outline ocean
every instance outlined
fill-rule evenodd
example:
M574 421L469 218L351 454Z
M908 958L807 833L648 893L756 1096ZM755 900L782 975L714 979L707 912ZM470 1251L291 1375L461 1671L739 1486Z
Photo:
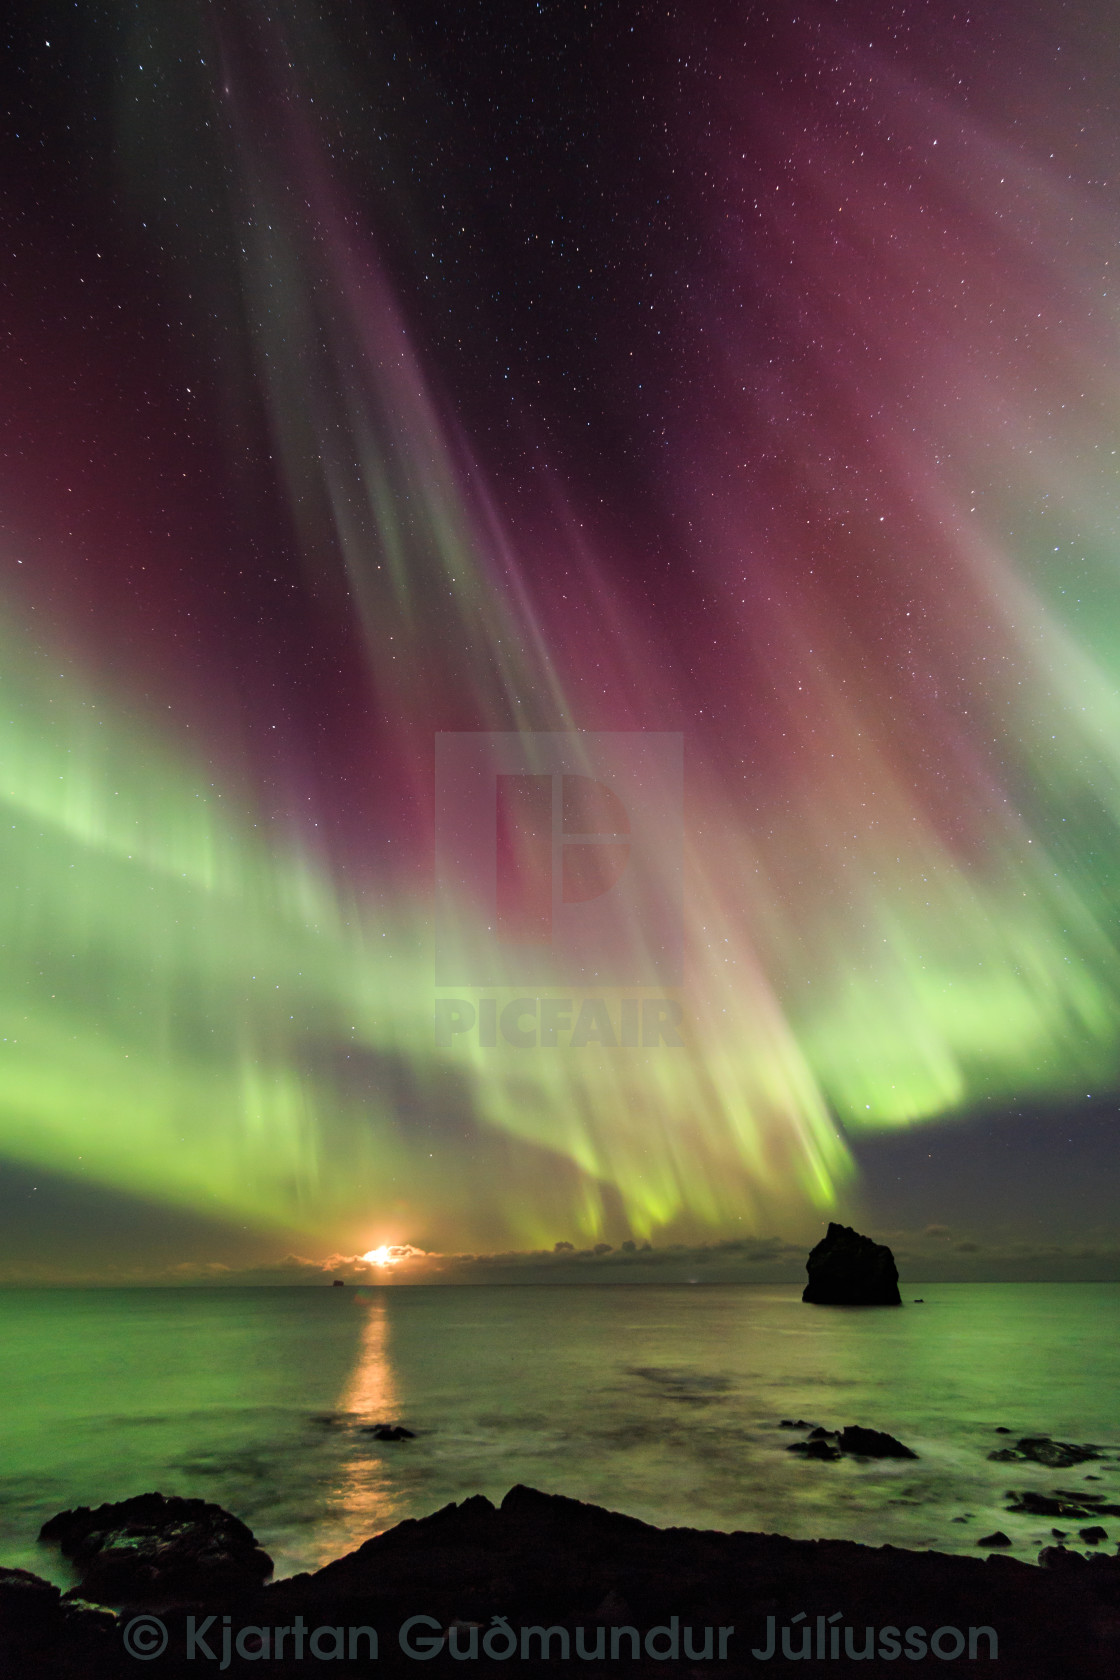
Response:
M1051 1541L1051 1520L1006 1511L1006 1490L1090 1489L1120 1503L1120 1284L932 1284L907 1288L925 1301L898 1309L846 1310L803 1306L798 1286L712 1286L39 1290L0 1291L0 1381L4 1448L0 1479L0 1562L72 1584L64 1562L34 1538L43 1520L59 1510L153 1490L214 1500L248 1522L283 1576L319 1566L393 1524L481 1492L496 1501L516 1482L623 1511L659 1525L759 1531L974 1553L978 1538L1001 1528L1026 1560ZM918 1453L916 1461L808 1462L785 1449L804 1435L779 1428L782 1419L885 1429ZM989 1461L988 1452L1026 1434L1106 1446L1107 1458L1063 1470ZM410 1441L380 1443L363 1429L396 1422L416 1432ZM1120 1519L1105 1519L1110 1548L1120 1537Z

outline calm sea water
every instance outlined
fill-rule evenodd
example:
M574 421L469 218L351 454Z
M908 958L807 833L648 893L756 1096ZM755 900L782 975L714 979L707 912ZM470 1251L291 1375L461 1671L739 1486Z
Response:
M1049 1522L1006 1513L1005 1488L1091 1488L1120 1503L1120 1285L918 1285L926 1304L897 1311L849 1311L804 1307L794 1286L702 1287L0 1291L0 1392L4 1449L0 1467L0 1560L70 1583L64 1567L33 1538L54 1511L153 1490L212 1499L246 1519L285 1575L317 1566L392 1524L478 1492L497 1500L516 1482L602 1504L662 1525L758 1530L968 1552L980 1536L1001 1527L1025 1558L1050 1541ZM818 1464L784 1451L794 1436L776 1427L783 1417L887 1429L916 1450L918 1461ZM988 1462L1001 1423L1015 1432L1110 1446L1110 1460L1063 1471ZM394 1420L417 1431L408 1443L378 1444L361 1427ZM1120 1519L1104 1523L1120 1541Z

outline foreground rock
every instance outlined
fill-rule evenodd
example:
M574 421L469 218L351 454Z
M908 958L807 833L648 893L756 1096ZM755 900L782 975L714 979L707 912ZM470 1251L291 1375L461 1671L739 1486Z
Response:
M1054 1569L1042 1569L998 1555L958 1557L833 1541L795 1541L772 1535L659 1529L599 1508L517 1487L496 1507L480 1496L395 1527L324 1569L249 1592L221 1592L194 1606L161 1611L158 1625L140 1621L141 1605L125 1609L111 1638L102 1623L76 1627L52 1587L35 1586L37 1620L16 1625L0 1582L0 1618L6 1669L23 1680L136 1680L137 1661L125 1651L125 1637L168 1640L142 1671L152 1676L197 1680L210 1672L251 1680L296 1680L335 1660L328 1672L350 1677L425 1674L433 1677L570 1674L692 1680L703 1675L744 1677L787 1672L786 1643L806 1676L942 1675L960 1648L962 1671L990 1673L1002 1680L1114 1680L1117 1630L1120 1626L1120 1564L1105 1555L1086 1560L1050 1547ZM818 1629L838 1629L838 1657L816 1661Z
M272 1560L257 1545L250 1528L216 1504L152 1493L97 1507L62 1512L42 1526L39 1540L55 1544L79 1571L81 1596L105 1605L194 1599L214 1591L258 1587L272 1572Z
M806 1264L809 1279L801 1297L804 1302L833 1305L901 1305L897 1270L891 1249L832 1221L824 1238L810 1251Z

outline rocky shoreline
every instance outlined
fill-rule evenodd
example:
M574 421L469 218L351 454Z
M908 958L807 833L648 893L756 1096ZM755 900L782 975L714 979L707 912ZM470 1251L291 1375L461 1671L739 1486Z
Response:
M402 1523L318 1572L258 1585L268 1562L245 1527L215 1505L152 1496L55 1518L49 1535L86 1559L118 1607L112 1612L82 1599L92 1577L70 1595L22 1571L0 1570L0 1655L13 1680L112 1680L145 1672L158 1677L346 1675L429 1675L578 1673L591 1676L742 1676L784 1671L794 1661L799 1675L895 1675L940 1673L955 1663L1008 1680L1112 1680L1120 1647L1120 1558L1046 1548L1038 1566L1000 1556L970 1557L768 1535L659 1528L587 1504L515 1486L497 1508L481 1496ZM113 1556L112 1568L96 1562L99 1549Z

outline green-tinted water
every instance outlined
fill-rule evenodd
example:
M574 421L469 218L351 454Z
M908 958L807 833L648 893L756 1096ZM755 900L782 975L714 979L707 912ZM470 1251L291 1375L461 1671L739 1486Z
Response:
M33 1536L54 1511L152 1489L211 1498L248 1520L283 1574L318 1565L393 1523L479 1491L497 1499L516 1481L613 1507L661 1524L751 1529L968 1551L980 1535L1002 1527L1026 1558L1050 1540L1050 1522L1006 1513L1005 1488L1083 1487L1120 1498L1120 1285L918 1285L926 1304L897 1310L846 1311L802 1306L795 1287L13 1291L0 1293L0 1372L5 1448L0 1485L0 1561L68 1579ZM919 1452L918 1462L807 1463L784 1450L797 1437L776 1427L782 1417L885 1428ZM1000 1423L1014 1432L1110 1445L1109 1460L1062 1471L988 1462ZM360 1426L390 1420L405 1422L418 1436L403 1444L377 1444ZM1105 1520L1112 1538L1120 1540L1120 1520Z

